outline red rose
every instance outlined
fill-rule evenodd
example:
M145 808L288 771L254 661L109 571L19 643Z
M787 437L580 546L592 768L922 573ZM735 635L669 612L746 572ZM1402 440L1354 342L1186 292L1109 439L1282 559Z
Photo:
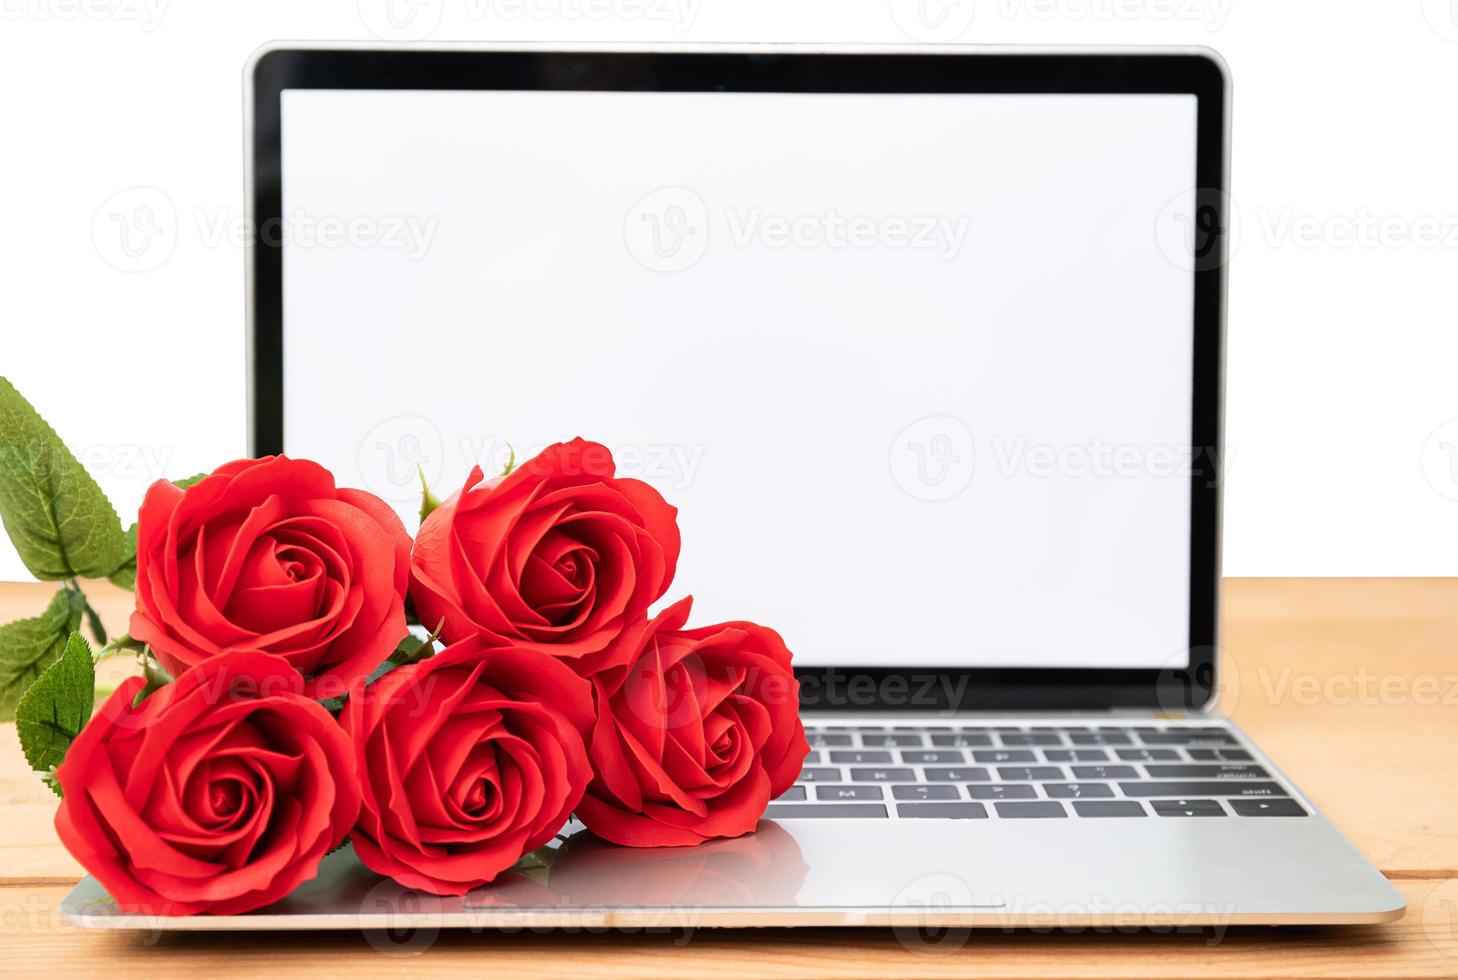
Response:
M314 876L321 858L343 840L360 807L354 759L347 737L323 706L299 693L304 680L280 659L246 651L212 658L132 707L145 682L137 676L123 682L81 732L56 772L65 796L56 817L57 834L70 853L95 877L123 910L158 915L237 914L277 901Z
M791 669L791 656L777 632L751 623L733 622L683 631L692 600L686 598L665 610L624 647L621 661L593 674L598 713L590 745L595 777L576 814L591 831L612 842L634 846L691 845L711 838L736 836L752 831L768 805L795 782L809 749L798 713L798 686Z
M430 513L420 528L412 558L411 595L422 623L432 628L443 622L443 635L449 642L480 633L491 645L527 647L572 660L599 655L628 627L642 620L649 606L664 594L672 580L680 546L675 509L644 482L614 477L614 461L606 447L578 439L549 447L506 476L483 482L480 468L474 468L462 490Z
M363 864L407 887L439 894L462 894L495 878L527 852L549 842L567 822L591 775L583 741L592 723L591 687L562 662L531 650L489 647L480 637L470 637L425 660L398 668L351 692L341 719L353 742L362 779L363 803L352 841Z
M336 488L331 473L313 462L277 457L229 462L184 491L164 480L151 485L142 504L138 525L136 608L130 623L131 636L150 645L173 676L219 655L240 650L276 654L307 678L304 693L321 698L339 695L385 660L406 633L403 599L408 583L409 538L397 516L384 502L365 492Z

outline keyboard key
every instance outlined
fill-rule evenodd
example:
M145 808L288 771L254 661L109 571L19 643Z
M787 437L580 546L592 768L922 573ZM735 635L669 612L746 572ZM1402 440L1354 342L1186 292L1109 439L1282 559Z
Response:
M1171 749L1116 749L1116 753L1121 760L1129 762L1179 761L1179 754Z
M854 801L877 800L883 799L883 792L881 787L877 785L816 785L815 790L816 800L844 801Z
M1036 799L1037 795L1034 785L1026 784L1001 784L969 785L967 788L970 796L974 799L996 800L1001 799Z
M1107 761L1108 757L1106 750L1100 749L1047 749L1043 751L1047 762L1090 762Z
M838 782L842 780L842 771L838 768L821 768L811 767L802 769L797 781L802 783L821 782Z
M1214 743L1234 745L1236 741L1229 734L1199 733L1187 733L1175 731L1160 733L1141 733L1140 737L1143 743L1148 746L1162 746L1171 745L1178 746L1198 744L1204 745Z
M851 747L853 738L847 734L829 734L818 732L807 733L806 739L812 748L842 747Z
M851 779L856 782L915 782L916 780L913 770L905 768L891 768L857 768L851 770Z
M1230 748L1191 748L1186 750L1192 760L1218 762L1244 762L1253 761L1250 753L1242 749Z
M1269 772L1261 766L1236 764L1222 765L1203 765L1199 764L1183 765L1155 765L1146 766L1146 770L1150 778L1162 779L1175 778L1224 779L1250 779L1255 778L1266 779L1270 778Z
M935 746L965 748L991 746L993 741L989 735L981 734L968 734L964 733L951 735L931 735L931 744Z
M1288 798L1267 800L1245 799L1232 799L1230 805L1238 816L1261 817L1308 816L1307 811L1296 801Z
M1053 733L1031 733L1027 734L1004 734L1000 736L1002 745L1009 747L1044 746L1060 746L1064 744L1060 736Z
M1067 799L1109 798L1115 795L1111 786L1104 783L1044 783L1043 788L1044 794L1050 798Z
M898 785L893 787L893 797L898 800L955 800L960 799L958 788L951 784L941 783L934 784ZM879 790L878 787L867 787Z
M918 747L924 744L922 736L918 734L904 733L890 733L888 734L866 734L862 736L862 743L867 746L881 746L892 747L909 746Z
M868 750L834 750L829 752L829 762L843 764L865 764L888 763L893 761L890 751Z
M1224 817L1226 813L1218 801L1205 799L1155 800L1150 804L1157 815L1164 817Z
M1003 818L1059 818L1067 816L1062 804L1056 801L1045 800L1033 802L1001 802L993 804L999 816Z
M1119 800L1113 801L1093 800L1089 801L1079 800L1072 803L1075 812L1082 817L1106 818L1117 817L1143 817L1148 815L1139 801L1129 801Z
M945 732L951 730L950 726L938 725L920 725L906 725L892 726L894 730L899 731L921 732L926 731L938 731Z
M796 785L791 787L777 799L783 801L803 801L807 799L805 785Z
M1125 746L1134 744L1128 735L1121 732L1101 732L1090 734L1073 734L1069 737L1071 744L1079 746Z
M956 803L934 802L932 803L902 803L897 805L897 814L903 818L940 818L963 819L981 819L987 817L986 809L979 803Z
M885 804L861 803L815 803L783 804L773 803L768 806L765 816L770 819L827 818L886 818L888 815Z
M1289 795L1279 783L1232 780L1228 781L1184 781L1120 783L1120 787L1125 796L1138 797L1218 796L1272 797Z
M1033 762L1037 761L1036 753L1030 750L1020 749L1016 750L976 750L972 752L973 760L978 763L1010 763Z
M806 766L812 766L821 764L823 762L822 753L818 751L810 751L802 764Z
M902 750L901 759L902 763L923 764L954 764L966 762L965 755L962 751L942 749L943 750Z
M1059 780L1064 778L1064 773L1060 766L1034 766L1032 767L999 767L998 772L1001 779L1008 781L1028 781Z
M928 781L937 782L980 782L987 781L991 778L986 768L971 767L961 768L926 768L925 777Z
M1073 777L1083 780L1125 779L1138 778L1139 774L1134 766L1118 765L1072 766Z

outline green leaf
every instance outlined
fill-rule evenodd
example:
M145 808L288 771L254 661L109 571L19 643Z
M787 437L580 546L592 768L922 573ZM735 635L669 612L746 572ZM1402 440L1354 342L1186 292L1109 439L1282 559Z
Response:
M397 646L396 650L392 652L388 662L401 665L409 663L422 658L421 651L430 641L411 634L406 636ZM430 656L428 652L423 656Z
M386 661L391 664L403 665L420 661L433 656L436 651L434 645L444 624L443 619L428 636L423 639L413 634L407 634L397 645L396 649Z
M423 522L428 515L442 503L430 490L422 468L418 464L417 469L421 485L422 497L419 513L420 520Z
M112 583L129 590L135 590L136 572L137 525L135 521L125 532L123 537L125 553L125 557L121 564L106 576Z
M186 489L199 482L211 474L203 472L198 473L186 478L170 481L180 489Z
M16 707L25 692L47 668L61 656L70 633L79 627L85 606L85 599L78 591L62 588L40 616L14 621L0 628L0 721L14 720Z
M515 469L516 463L516 457L514 447L508 442L509 457L504 466L501 472L500 476L507 476Z
M387 659L378 666L366 679L366 684L372 684L386 674L401 665L394 660L392 654L392 658ZM320 700L320 704L327 710L336 714L344 708L348 695L340 695L335 697Z
M52 774L63 760L70 746L92 715L95 677L90 647L80 634L72 632L67 640L62 656L43 673L21 699L16 711L16 725L25 757L34 772ZM59 784L52 779L47 780L59 795Z
M106 577L125 560L124 535L115 511L98 485L45 422L7 380L0 378L0 518L25 566L36 578L53 581L76 577Z

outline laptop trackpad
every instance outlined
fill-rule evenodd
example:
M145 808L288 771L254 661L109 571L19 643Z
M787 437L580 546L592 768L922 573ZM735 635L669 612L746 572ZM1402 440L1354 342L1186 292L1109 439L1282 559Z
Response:
M709 842L693 848L628 848L607 844L586 833L576 834L562 846L551 867L549 881L557 903L575 906L651 906L788 907L844 910L897 908L933 912L1001 906L1002 902L986 848L972 822L956 820L884 821L811 819L761 822L758 831L740 838Z

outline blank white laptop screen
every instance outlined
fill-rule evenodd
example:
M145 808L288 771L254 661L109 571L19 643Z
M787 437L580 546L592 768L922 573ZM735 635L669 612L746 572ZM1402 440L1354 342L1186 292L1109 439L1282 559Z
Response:
M613 448L623 474L647 479L680 509L683 555L668 600L695 595L693 625L746 618L778 628L802 665L1156 668L1182 662L1189 629L1193 273L1161 247L1160 225L1196 185L1196 98L1176 95L870 95L286 90L282 102L284 447L391 501L414 530L421 468L441 497L458 487L473 463L498 471L507 456L581 434Z

